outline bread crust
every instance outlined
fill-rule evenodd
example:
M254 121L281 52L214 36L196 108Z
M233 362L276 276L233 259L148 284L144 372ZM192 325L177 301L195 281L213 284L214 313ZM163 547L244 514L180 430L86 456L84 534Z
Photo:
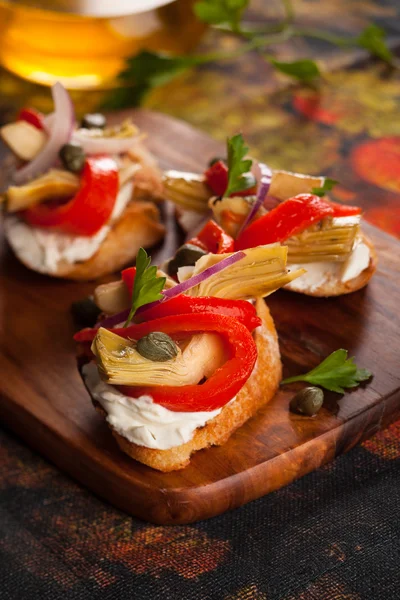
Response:
M309 296L320 297L332 297L352 293L366 286L377 268L377 257L375 247L369 238L362 233L362 241L370 248L370 262L368 268L363 271L355 278L347 282L343 282L334 277L330 278L317 288L312 290L299 290L295 289L292 283L287 284L284 289Z
M256 304L257 313L262 320L263 326L255 331L254 336L258 351L258 357L255 369L246 383L237 395L235 401L224 406L221 412L204 426L196 430L191 440L184 444L165 450L160 450L141 446L131 442L119 434L110 426L113 434L121 450L136 460L160 471L167 472L182 469L189 464L191 455L197 451L211 446L224 444L233 433L237 429L256 413L259 408L271 400L276 392L282 377L282 367L277 335L274 323L264 299L257 299ZM106 413L97 401L93 401L96 409L105 419Z
M108 234L95 254L88 260L71 264L65 261L60 261L57 266L57 270L48 274L55 277L76 280L86 281L96 279L113 272L121 270L126 264L133 261L140 247L148 247L154 245L164 236L165 228L159 221L160 216L158 208L151 202L141 201L134 201L129 203L121 216L112 226ZM34 266L16 252L18 259L29 268L36 271Z

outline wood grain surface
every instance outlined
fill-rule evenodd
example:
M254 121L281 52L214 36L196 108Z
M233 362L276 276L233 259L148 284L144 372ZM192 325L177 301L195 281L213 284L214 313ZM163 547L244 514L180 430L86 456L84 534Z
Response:
M2 239L0 243L0 327L1 419L29 444L92 491L128 513L159 524L187 523L213 516L234 508L279 488L341 454L391 421L400 413L399 259L400 245L395 239L367 225L366 230L376 245L379 258L378 272L366 289L337 299L316 299L281 291L267 299L279 331L285 376L297 374L311 368L336 348L344 347L356 356L358 364L373 371L374 379L367 385L344 395L328 394L323 408L315 418L297 416L288 412L288 403L297 386L286 387L263 409L234 434L224 446L197 452L187 469L169 474L159 473L126 457L118 448L107 426L94 410L77 371L70 304L93 291L94 285L54 280L29 271L17 262ZM209 158L224 151L221 145L183 123L161 114L137 111L134 119L149 133L148 144L160 160L161 166L200 171ZM176 244L176 231L172 228L163 248L154 252L157 258L171 254Z

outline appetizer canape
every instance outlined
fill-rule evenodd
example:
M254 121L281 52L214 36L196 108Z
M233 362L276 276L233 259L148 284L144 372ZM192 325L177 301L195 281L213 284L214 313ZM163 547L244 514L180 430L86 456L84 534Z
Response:
M164 231L156 205L147 199L159 196L162 188L160 174L154 159L142 144L142 137L130 120L113 127L107 125L105 117L100 114L85 115L80 127L76 126L74 110L70 97L61 84L53 85L54 113L45 116L31 109L22 110L16 122L1 127L0 136L16 157L11 182L3 195L5 211L4 223L6 238L17 256L26 266L36 271L58 277L81 280L93 279L120 269L133 260L140 246L150 247L162 238Z
M204 217L211 209L213 217L229 235L235 238L235 249L239 250L274 243L284 243L288 248L287 265L293 269L304 268L304 274L284 287L290 290L314 296L334 296L353 292L366 285L376 269L376 254L372 244L360 230L361 208L333 202L326 196L333 182L322 177L313 177L282 171L272 171L265 165L245 158L248 150L239 134L228 140L227 164L221 160L214 161L203 175L171 171L164 174L165 196L180 208L180 221L184 224L196 225L195 213Z
M105 418L121 449L134 459L164 472L180 469L187 465L193 452L210 446L224 444L232 433L273 397L281 380L281 363L276 331L267 306L262 298L301 275L303 270L288 272L286 267L287 247L274 244L233 252L234 240L212 220L165 265L168 274L149 266L150 260L141 248L134 267L124 270L120 281L98 286L93 297L104 317L92 328L83 329L74 336L79 345L79 364L82 377L96 408Z

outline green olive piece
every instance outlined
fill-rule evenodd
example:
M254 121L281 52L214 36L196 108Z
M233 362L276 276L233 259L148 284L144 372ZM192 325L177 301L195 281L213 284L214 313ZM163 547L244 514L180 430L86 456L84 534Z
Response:
M68 171L75 173L79 173L82 171L85 161L86 157L82 147L76 143L69 143L62 146L59 153L60 158L63 165Z
M168 274L171 276L175 276L179 268L185 266L191 266L195 265L196 261L208 253L201 248L192 244L185 244L177 250L174 258L169 262L168 267Z
M310 386L302 389L293 397L290 403L290 411L313 417L319 411L323 404L324 396L323 390L317 387Z
M138 340L136 348L137 350L143 357L155 362L163 362L171 360L177 356L178 352L178 348L174 341L167 334L160 332L152 332Z
M81 123L81 127L87 129L104 129L106 125L106 119L104 115L100 113L92 113L90 114L85 114L83 118Z
M101 311L94 302L93 297L88 297L84 299L76 302L71 305L71 312L74 320L79 327L93 327L96 323Z

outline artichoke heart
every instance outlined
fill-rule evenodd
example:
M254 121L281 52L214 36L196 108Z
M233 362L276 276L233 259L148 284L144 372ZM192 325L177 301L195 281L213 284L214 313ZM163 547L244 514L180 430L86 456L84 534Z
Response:
M12 186L8 188L6 195L8 212L14 212L25 209L46 200L57 198L68 198L74 196L78 190L80 185L79 177L68 171L60 169L52 169L46 174L37 178L22 186Z
M317 177L279 170L275 170L273 174L269 191L269 195L281 200L285 200L300 194L307 193L311 193L313 188L321 188L326 178L322 177Z
M29 123L23 120L19 120L5 125L0 130L0 136L4 142L17 157L25 161L30 161L37 156L47 142L47 136L45 132L35 127Z
M213 213L214 217L218 224L220 224L224 231L233 237L236 238L245 219L256 200L256 196L253 195L241 197L239 196L225 197L221 199L214 197L210 199L208 204ZM262 205L254 218L258 218L262 216L266 213L266 209Z
M257 297L264 297L293 280L304 273L304 268L289 273L286 268L287 256L287 247L279 244L272 244L246 249L244 252L246 256L237 262L203 281L187 293L192 296L212 296L231 299L249 299ZM193 275L197 274L226 258L230 254L209 254L200 259L196 263Z
M135 386L179 386L196 384L205 377L209 377L225 360L225 355L223 343L218 335L210 333L194 334L183 350L179 348L176 358L162 362L156 362L142 356L136 349L136 341L123 338L104 328L100 328L92 344L92 348L102 379L111 384Z
M86 136L94 138L123 138L132 137L137 134L139 134L139 128L134 124L130 118L128 118L114 126L109 126L104 128L100 127L94 127L88 128L83 126L79 131L84 133Z
M119 280L97 286L94 291L94 300L99 309L107 315L111 315L121 312L126 309L130 308L132 303L130 295L125 284L122 280ZM157 277L166 277L166 281L164 289L169 289L175 286L176 282L160 269L157 269Z
M360 226L360 217L356 216L347 218L333 218L329 217L307 229L298 235L291 238L285 242L288 246L288 262L294 264L301 264L311 262L342 262L346 261L352 250L356 238L359 234Z
M204 176L196 174L171 170L165 172L163 176L164 194L165 198L183 209L205 214L208 210L208 203L211 193L204 181Z

